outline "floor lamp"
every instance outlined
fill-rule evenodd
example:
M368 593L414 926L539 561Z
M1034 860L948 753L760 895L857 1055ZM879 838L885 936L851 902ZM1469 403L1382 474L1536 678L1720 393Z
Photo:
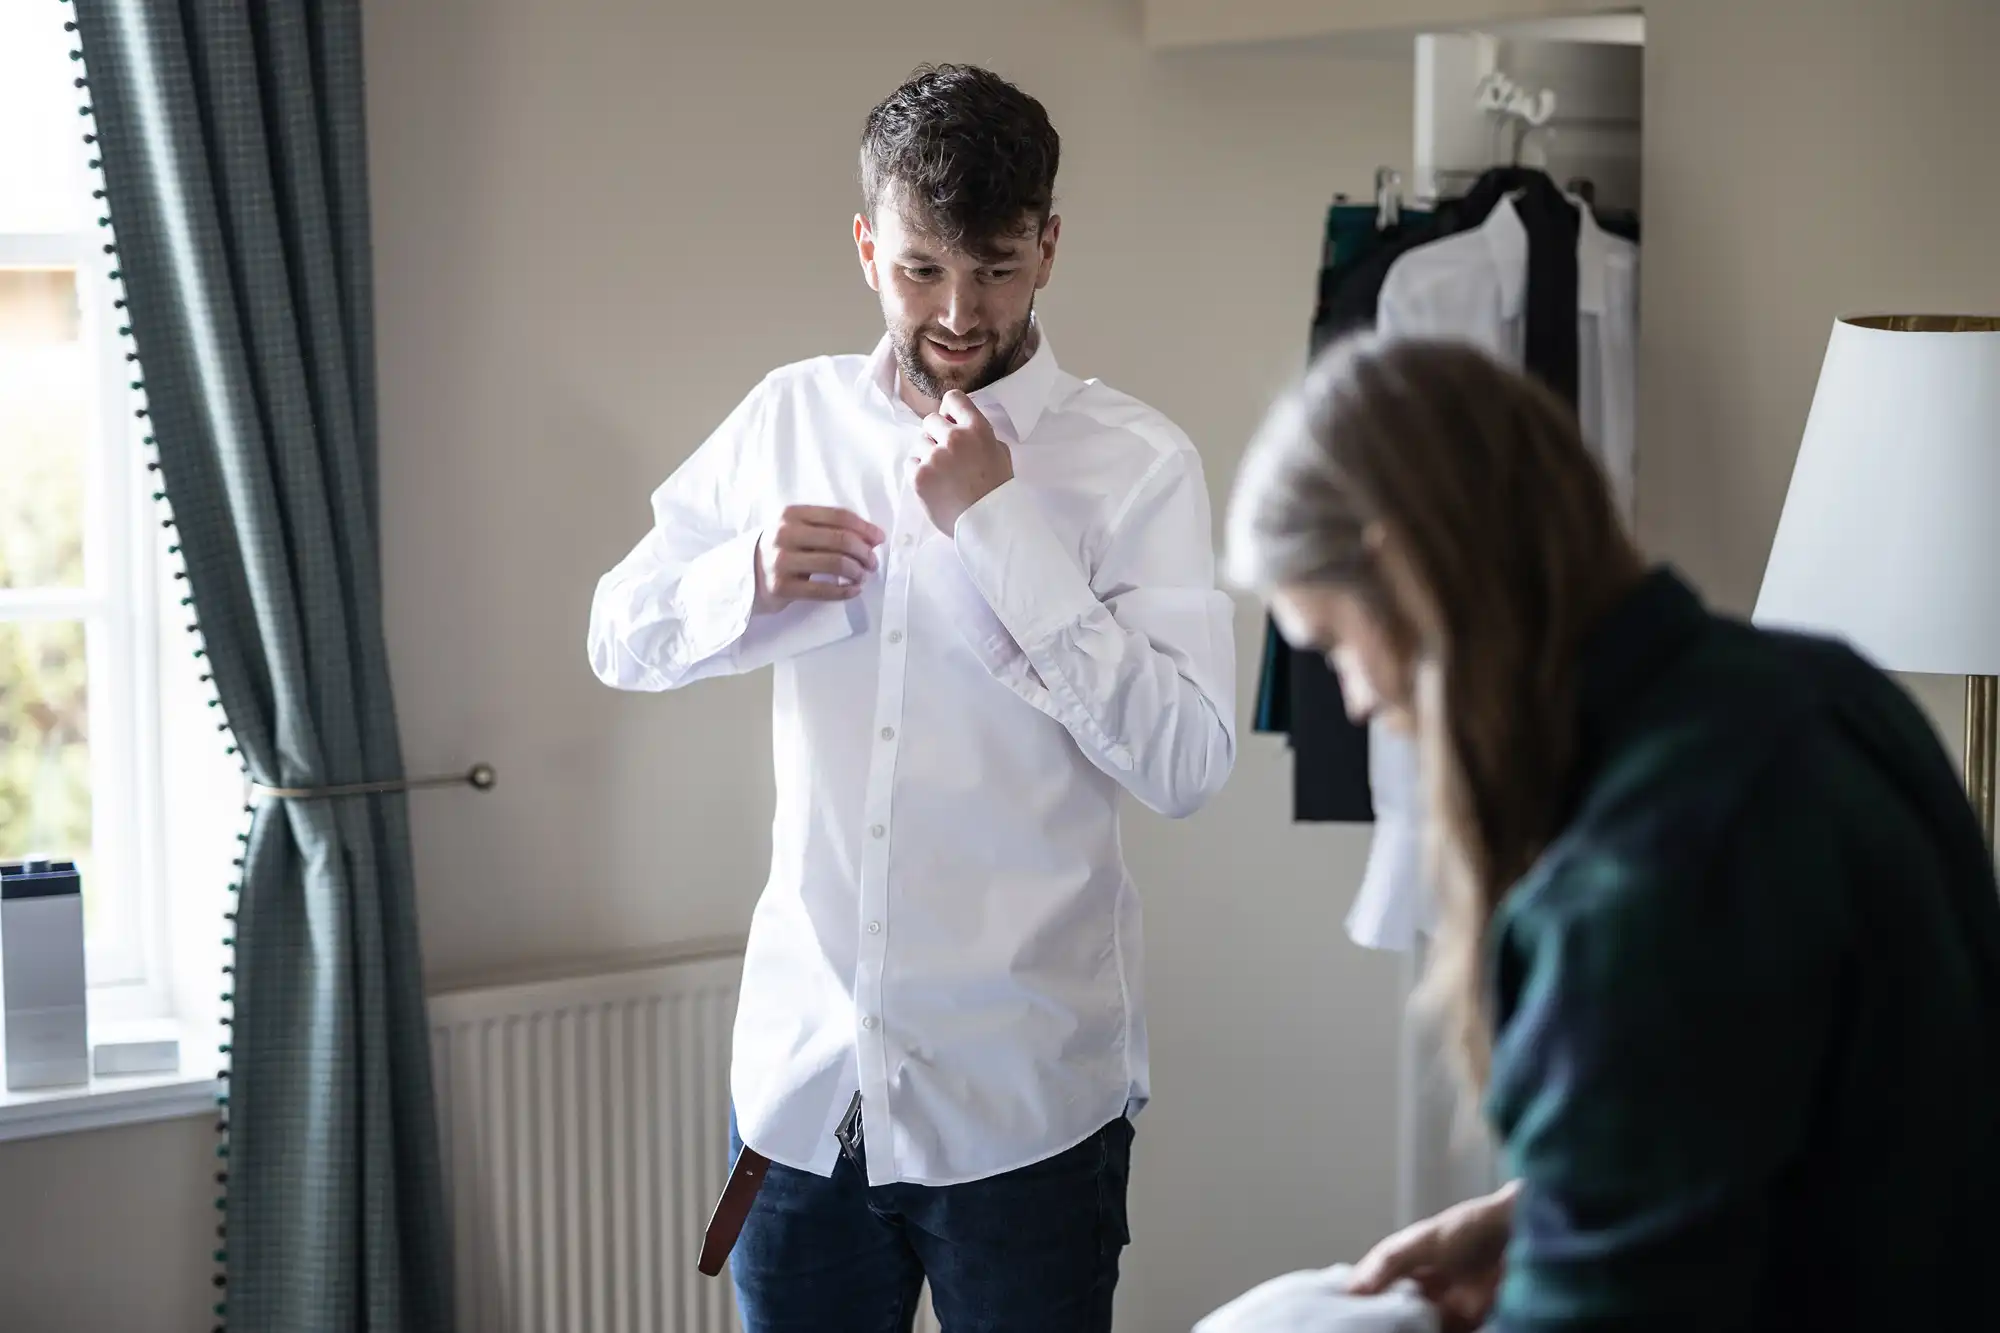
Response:
M1846 639L1886 670L1966 677L1964 769L1969 796L1992 843L1997 724L2000 720L2000 316L1881 315L1838 319L1834 327L1754 615L1757 624L1827 633Z

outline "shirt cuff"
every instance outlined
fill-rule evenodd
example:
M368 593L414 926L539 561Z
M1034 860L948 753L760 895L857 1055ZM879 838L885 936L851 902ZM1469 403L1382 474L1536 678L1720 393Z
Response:
M680 666L689 666L709 659L732 648L741 639L750 622L755 599L754 553L759 534L753 532L736 537L690 561L675 591L681 626L679 649L675 655Z
M962 514L955 527L954 542L961 565L989 607L1019 645L1030 650L1064 628L1080 621L1100 604L1074 554L1048 525L1030 491L1017 480L1008 480Z
M917 549L915 576L945 604L951 624L991 674L1002 677L1017 665L1025 666L1024 651L989 606L982 591L973 583L951 541L939 535L924 541Z
M797 657L866 632L869 620L865 598L830 602L796 601L770 614L753 614L733 650L735 667L745 671Z

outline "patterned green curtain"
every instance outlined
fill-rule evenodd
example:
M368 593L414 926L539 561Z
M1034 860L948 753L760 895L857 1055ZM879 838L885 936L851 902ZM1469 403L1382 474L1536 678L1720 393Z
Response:
M213 685L251 777L262 785L309 788L402 776L382 625L370 259L359 0L75 0L82 84L87 90L160 472ZM406 810L400 796L263 802L243 854L235 943L227 1132L223 1314L230 1326L262 1333L443 1331L453 1327L450 1260L422 989Z

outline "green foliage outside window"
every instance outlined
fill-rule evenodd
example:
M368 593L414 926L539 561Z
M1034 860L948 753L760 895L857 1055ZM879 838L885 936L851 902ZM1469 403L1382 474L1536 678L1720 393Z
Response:
M74 274L66 270L0 269L0 590L75 589L84 585L85 467L89 421L88 369L76 328ZM26 617L0 619L0 859L35 853L87 858L91 842L88 681L85 627L80 620Z

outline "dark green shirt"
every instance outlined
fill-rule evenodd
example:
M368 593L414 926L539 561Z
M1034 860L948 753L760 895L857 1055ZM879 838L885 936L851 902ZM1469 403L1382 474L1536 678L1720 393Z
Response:
M1952 764L1911 699L1848 648L1763 632L1709 613L1680 580L1656 571L1595 632L1582 660L1580 780L1569 826L1499 907L1489 938L1497 1033L1487 1111L1522 1187L1496 1325L1504 1333L1613 1329L1926 1333L2000 1328L2000 1305L1985 1277L2000 1253L2000 913L1992 862Z

